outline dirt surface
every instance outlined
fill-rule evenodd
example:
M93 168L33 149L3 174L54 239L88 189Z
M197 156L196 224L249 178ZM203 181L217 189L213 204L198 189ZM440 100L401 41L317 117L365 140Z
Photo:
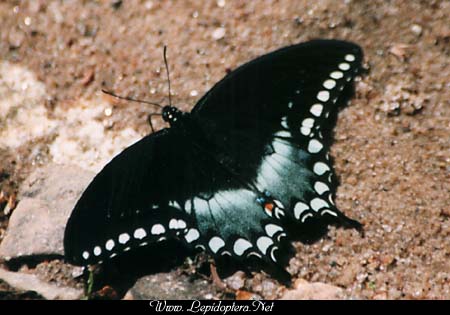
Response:
M316 38L335 38L353 41L363 47L370 72L356 86L357 93L350 105L339 113L332 154L341 184L337 193L337 206L350 217L360 220L365 226L365 237L353 231L331 230L328 237L313 245L296 244L297 254L288 267L294 277L342 286L347 298L390 299L450 298L450 17L450 1L301 1L297 0L271 1L134 1L1 1L0 6L0 60L29 69L45 86L46 96L43 101L49 120L57 110L69 110L78 100L102 97L100 90L104 87L125 95L156 101L164 100L168 92L162 56L162 45L167 44L174 102L181 110L191 110L197 99L228 71L248 60L280 47ZM4 208L14 196L21 182L30 171L52 159L48 146L54 138L46 136L34 138L14 147L5 146L0 149L0 183L3 194L0 204ZM150 131L145 118L152 109L139 104L116 102L105 126L112 133L119 134L127 127L142 135ZM9 293L8 287L0 284L1 297L32 298L28 295ZM0 242L10 214L0 210ZM262 296L272 298L277 285L271 290L247 288ZM0 127L5 129L11 117L2 117ZM250 283L257 283L263 275L258 275ZM159 129L163 124L155 119L154 123Z

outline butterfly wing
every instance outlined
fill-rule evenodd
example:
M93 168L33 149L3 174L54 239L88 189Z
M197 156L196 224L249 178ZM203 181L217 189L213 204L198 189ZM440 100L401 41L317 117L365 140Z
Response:
M330 133L338 108L348 101L352 93L354 77L361 71L362 51L357 45L348 42L331 40L316 40L285 48L256 59L235 70L214 86L199 102L192 112L202 124L211 141L220 145L218 160L228 161L229 167L239 174L245 182L253 183L259 191L267 191L283 204L286 210L287 224L294 222L304 223L311 219L335 222L352 227L359 227L358 223L345 217L334 205L333 196L336 186L333 176L332 165L327 151L330 143Z
M191 247L197 246L207 250L214 257L234 254L238 258L253 255L261 257L269 250L273 255L276 250L282 247L283 228L277 222L260 211L250 211L258 195L252 190L243 186L235 176L209 153L212 148L197 140L190 134L185 134L171 127L144 138L125 150L108 163L89 185L78 201L67 223L64 239L65 255L68 261L78 265L89 265L101 262L141 246L149 246L157 242L172 239L176 239ZM238 217L234 215L240 211L249 211L245 217ZM266 241L259 249L251 244L257 244Z
M188 169L182 168L187 162L187 155L180 154L177 149L183 149L184 142L174 136L170 129L165 129L146 137L129 147L107 164L88 186L77 203L66 226L64 240L65 254L68 261L80 265L93 264L139 246L143 246L170 238L181 238L192 242L198 238L198 233L190 216L180 206L177 200L190 193L191 185L183 186L187 183L184 178L189 179Z
M118 155L95 177L76 205L66 227L64 242L66 257L71 262L82 265L93 264L139 246L144 246L170 238L178 239L189 245L203 247L214 257L229 255L240 260L254 255L271 264L281 264L280 249L286 247L284 223L292 221L303 223L310 217L334 216L345 218L334 206L332 200L331 166L327 157L325 132L329 129L330 118L340 104L348 100L345 91L360 68L362 53L356 45L335 41L314 41L283 49L257 59L237 69L221 81L202 98L189 116L191 121L181 129L172 128L147 136Z

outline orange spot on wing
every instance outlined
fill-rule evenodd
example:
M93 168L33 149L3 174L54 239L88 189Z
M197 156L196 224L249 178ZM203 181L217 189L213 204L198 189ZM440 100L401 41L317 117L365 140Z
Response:
M266 203L264 207L267 211L272 212L274 207L274 204L272 203Z

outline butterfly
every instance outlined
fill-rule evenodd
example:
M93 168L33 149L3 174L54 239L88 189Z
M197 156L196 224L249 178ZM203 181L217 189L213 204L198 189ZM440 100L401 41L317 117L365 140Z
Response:
M183 112L171 105L163 106L162 117L171 127L154 132L127 148L111 160L95 177L78 200L66 226L64 238L65 257L70 263L87 266L108 261L125 252L175 239L190 248L200 248L216 259L226 257L244 264L250 258L272 268L283 269L289 256L290 241L296 237L308 239L311 231L321 230L330 224L360 229L360 223L347 217L337 209L333 199L337 185L328 151L332 137L331 133L339 107L344 106L352 95L354 78L361 73L363 53L360 47L353 43L335 40L314 40L283 48L255 59L230 72L201 98L190 112Z

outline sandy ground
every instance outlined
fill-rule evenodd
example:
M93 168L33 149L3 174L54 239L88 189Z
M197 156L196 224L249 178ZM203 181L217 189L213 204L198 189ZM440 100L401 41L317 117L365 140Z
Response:
M167 44L175 104L182 110L190 110L198 98L229 70L259 55L280 47L314 38L335 38L351 40L363 47L370 72L356 87L357 93L351 104L339 114L332 153L340 182L336 203L341 210L366 225L364 239L353 231L331 230L328 237L313 245L296 244L297 254L288 267L294 277L342 286L348 298L391 299L450 298L450 42L450 1L326 1L233 1L229 0L207 1L82 1L35 1L1 1L0 6L0 60L3 68L0 83L4 84L15 75L33 78L33 86L15 87L32 93L26 104L33 110L23 117L20 106L11 111L11 104L0 103L0 145L0 182L3 193L1 206L11 206L18 186L31 170L50 161L63 162L70 160L90 161L95 156L96 164L80 163L84 167L95 170L126 144L149 132L146 117L151 108L131 103L116 103L110 108L100 90L103 86L125 95L159 101L168 94L162 59L162 45ZM81 128L65 129L58 134L47 132L66 117L81 126L93 125L85 131L99 130L100 136L83 150L61 149L61 143L66 143ZM95 142L114 138L109 147L92 155L84 155ZM0 211L0 242L10 215ZM22 122L23 135L13 128L16 121ZM84 117L87 110L96 113Z

